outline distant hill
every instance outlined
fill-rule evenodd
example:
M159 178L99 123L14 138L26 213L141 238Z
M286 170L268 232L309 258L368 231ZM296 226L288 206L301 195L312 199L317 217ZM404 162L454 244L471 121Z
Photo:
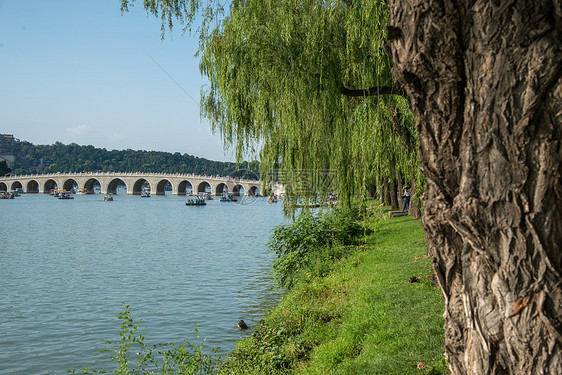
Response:
M236 163L213 161L187 154L154 151L132 150L113 150L109 151L104 148L97 148L91 145L83 146L73 143L66 145L60 142L56 142L52 145L35 145L29 142L14 138L2 144L4 151L14 156L15 160L9 164L14 174L69 172L93 172L97 171L112 172L138 172L189 173L254 178L258 178L258 166L255 162L250 164L246 162L240 163L237 168Z

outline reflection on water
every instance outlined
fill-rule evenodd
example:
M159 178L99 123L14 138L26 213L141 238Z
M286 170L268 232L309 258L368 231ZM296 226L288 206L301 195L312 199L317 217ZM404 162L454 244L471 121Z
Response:
M244 204L224 203L214 200L203 207L185 207L183 197L167 196L153 196L149 199L119 194L113 202L103 202L101 195L79 195L69 201L55 199L49 196L28 194L13 200L0 201L0 209L4 223L0 229L0 374L61 374L67 369L90 365L103 359L91 355L104 347L99 340L117 338L121 324L116 315L122 311L122 302L131 305L134 318L142 320L141 329L150 344L182 340L186 337L193 338L194 322L199 326L200 336L207 338L208 347L221 346L221 353L232 349L236 341L249 332L237 331L236 323L240 318L252 325L279 299L279 292L273 289L269 272L272 258L265 246L273 227L283 222L281 207L258 200Z

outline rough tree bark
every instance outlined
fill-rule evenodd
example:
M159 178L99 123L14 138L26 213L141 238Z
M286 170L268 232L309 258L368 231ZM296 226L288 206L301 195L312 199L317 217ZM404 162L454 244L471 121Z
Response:
M389 184L390 202L391 209L396 210L399 208L398 193L398 185L395 179L391 179Z
M480 0L390 0L390 29L394 38L391 43L395 77L404 84L417 120L422 171L428 180L423 199L424 218L430 253L435 253L434 265L445 299L446 354L453 374L562 374L562 283L561 278L562 246L562 13L560 0Z
M385 180L382 185L382 195L381 200L384 205L388 206L391 204L390 201L390 183L386 180Z

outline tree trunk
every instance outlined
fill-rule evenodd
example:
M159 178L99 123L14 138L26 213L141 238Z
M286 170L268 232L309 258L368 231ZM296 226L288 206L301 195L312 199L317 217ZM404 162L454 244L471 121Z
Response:
M532 0L508 1L390 0L390 24L396 39L392 40L393 75L405 85L416 117L420 143L421 168L428 181L422 201L424 209L423 224L427 234L429 251L435 254L434 267L445 298L446 353L453 374L562 374L562 252L562 79L562 13L560 1Z
M397 210L399 207L397 191L398 193L398 186L395 180L394 179L390 181L389 187L390 199L390 203L391 209Z
M373 199L376 199L378 194L378 191L376 183L373 183L369 185L369 197Z
M390 187L389 189L390 184L389 182L385 180L383 183L382 194L381 200L384 205L386 206L390 206L391 202L390 201Z

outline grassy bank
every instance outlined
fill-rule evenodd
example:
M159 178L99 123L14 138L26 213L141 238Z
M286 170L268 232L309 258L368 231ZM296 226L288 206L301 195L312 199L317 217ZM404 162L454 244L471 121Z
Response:
M333 245L331 250L304 266L291 289L276 308L265 317L252 335L240 343L220 371L225 374L268 374L283 373L306 374L438 374L446 372L443 354L443 301L440 291L434 287L431 277L431 260L425 257L426 246L419 220L412 220L410 216L378 219L372 216L362 223L373 232L362 236L356 245Z

